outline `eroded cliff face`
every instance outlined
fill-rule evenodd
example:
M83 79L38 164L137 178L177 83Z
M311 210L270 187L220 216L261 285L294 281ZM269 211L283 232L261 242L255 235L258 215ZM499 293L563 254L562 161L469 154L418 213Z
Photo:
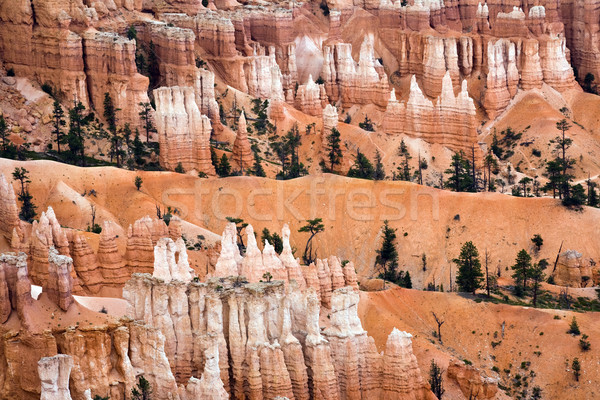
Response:
M327 283L314 288L315 278L305 279L298 261L293 258L289 242L289 227L283 230L284 250L279 257L267 241L262 252L258 249L251 225L246 228L248 235L246 257L241 257L237 251L235 224L229 224L223 235L222 251L214 277L203 283L186 274L175 273L187 268L181 266L182 252L175 263L176 250L173 241L160 239L155 251L163 255L155 257L153 275L135 273L122 292L129 304L128 315L136 321L158 328L165 338L165 354L178 383L189 382L185 395L205 390L209 380L218 399L228 394L235 398L274 398L278 396L299 399L401 398L434 399L421 377L410 343L410 335L394 330L383 355L377 352L373 339L367 336L357 315L359 296L351 263L342 264L336 256L318 262L321 275L328 276ZM202 375L200 382L190 377ZM385 376L391 379L382 387ZM320 325L326 320L324 330ZM247 278L238 275L241 271Z
M598 55L599 7L594 1L572 1L558 5L550 0L539 3L454 1L411 1L404 5L396 0L328 1L329 14L322 17L312 4L293 5L274 3L246 6L234 1L210 1L207 6L186 0L72 1L65 3L47 0L0 3L0 53L4 66L41 84L48 83L65 99L75 98L101 111L104 93L110 93L118 110L119 123L141 128L138 104L148 102L148 79L139 73L150 75L149 71L137 70L135 61L138 54L149 58L151 44L157 64L157 86L194 88L197 106L201 114L210 117L212 129L222 131L214 89L215 82L222 82L253 97L286 103L312 116L320 116L326 104L335 104L340 113L355 107L377 106L378 111L384 112L395 87L398 98L405 98L397 79L414 75L425 99L433 102L444 93L444 78L448 73L455 88L466 79L470 95L490 120L504 112L519 90L539 89L545 84L561 92L578 87L574 79L573 66L581 79L588 73L600 76L600 59ZM471 143L472 130L450 126L451 134L414 134L421 128L407 128L413 135L455 150L460 148L456 141ZM462 124L464 111L448 107L445 112L454 125ZM128 26L135 26L139 33L136 41L123 38ZM176 165L181 161L171 153L162 164ZM365 27L365 34L357 39L353 27ZM188 138L180 145L193 149L195 141ZM207 136L208 126L200 122L198 130ZM194 155L184 162L194 164L199 156ZM203 162L201 171L212 168ZM308 79L311 74L317 86Z
M135 319L157 326L166 337L165 353L179 382L187 382L189 377L209 368L214 371L217 363L209 353L211 348L218 351L220 381L213 372L211 379L222 382L224 388L234 397L271 398L278 396L303 399L340 398L381 398L383 377L389 375L395 378L387 384L385 392L395 399L399 394L407 398L430 399L434 398L422 379L410 346L410 336L405 333L405 343L395 344L397 333L393 333L388 342L388 349L383 356L377 352L373 341L363 329L357 315L358 292L348 286L333 291L329 324L322 333L319 324L320 307L316 293L312 288L302 292L297 287L287 288L282 281L248 283L238 278L211 278L207 283L174 281L168 282L142 274L135 274L124 290L124 295L130 304L129 314Z
M159 134L160 156L160 165L167 169L174 170L179 164L186 171L200 171L211 175L215 175L210 156L210 148L211 124L209 118L201 113L196 101L196 96L193 87L174 87L162 87L154 91L156 102L156 123Z

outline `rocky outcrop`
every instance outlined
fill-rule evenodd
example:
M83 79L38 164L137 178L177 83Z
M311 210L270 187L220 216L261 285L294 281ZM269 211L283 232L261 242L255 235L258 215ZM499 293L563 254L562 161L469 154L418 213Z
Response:
M65 231L57 220L52 207L48 207L47 211L41 214L39 221L34 221L32 225L32 231L29 243L22 243L17 247L22 248L29 247L29 272L33 283L42 286L47 282L49 270L49 251L51 247L55 248L60 255L70 256L69 242ZM72 278L76 279L75 271L72 269ZM78 280L75 284L79 287Z
M323 122L323 134L326 136L330 134L332 129L337 129L338 123L338 113L336 107L329 104L327 104L323 110L322 114Z
M98 263L96 255L88 242L84 233L79 231L71 230L67 232L69 243L69 251L73 261L73 268L82 285L92 293L98 293L101 289L104 283L103 274ZM99 251L104 248L105 245L101 239ZM120 274L126 272L126 267L119 270Z
M74 300L72 295L73 281L71 274L73 269L73 261L69 256L60 255L52 246L49 250L48 263L48 277L42 291L46 293L49 299L64 311L67 311Z
M279 101L284 101L285 97L282 84L282 74L275 57L275 49L271 47L268 55L262 54L247 57L244 67L244 73L246 80L248 94L254 97ZM261 48L259 51L263 51Z
M387 134L405 134L412 137L421 138L430 143L438 143L450 148L455 151L470 151L472 146L476 144L477 138L475 111L475 106L467 91L467 84L464 80L459 94L455 97L450 73L446 72L443 79L442 92L435 105L423 95L414 75L411 79L409 99L405 104L397 101L393 89L385 113L382 128Z
M18 317L24 326L29 326L29 319L30 317L27 312L27 308L32 304L31 289L31 284L28 276L27 267L27 257L25 253L5 253L0 256L0 323L6 322L11 315L13 310L17 312Z
M241 170L246 170L252 166L253 160L253 153L251 149L251 145L247 135L247 128L246 119L243 111L239 117L237 133L234 143L233 150L233 159L237 164Z
M450 364L447 371L448 378L457 382L463 395L475 397L483 399L494 399L498 390L498 383L495 379L481 376L480 372L476 368L461 361L455 360L451 360Z
M4 174L0 174L0 234L3 235L6 240L11 241L12 239L14 229L18 229L19 225L19 212L16 201L16 196L12 185L5 178Z
M71 356L62 354L51 357L44 357L39 360L38 365L38 372L41 383L41 393L40 400L72 400L69 388L69 378L73 364L73 360Z
M327 96L324 84L316 84L313 80L312 75L310 75L306 84L299 86L296 95L295 104L297 108L308 115L321 116L324 108L327 103Z
M192 87L162 87L154 91L156 102L156 124L159 135L160 155L160 165L167 169L173 170L180 164L187 171L201 171L214 176L214 168L211 162L210 149L211 124L208 117L201 114L195 100L195 94Z
M600 277L600 270L592 259L584 258L582 254L574 250L568 250L560 254L556 268L552 271L551 275L554 279L556 285L572 287L586 287L596 285Z
M149 82L148 78L138 73L135 62L136 52L136 44L134 40L130 40L111 32L100 32L92 29L87 31L83 35L83 46L85 61L85 72L87 76L87 85L92 105L98 110L102 110L105 94L109 93L117 110L117 116L120 124L128 123L133 127L140 126L139 109L139 103L149 103L147 92Z
M400 331L394 328L387 339L382 368L383 380L383 394L382 399L392 399L403 398L410 395L413 391L415 387L421 388L420 395L424 398L436 399L429 391L425 389L425 385L412 350L412 335L406 332Z
M148 44L152 42L159 62L160 74L160 84L166 86L181 86L188 87L193 86L196 78L196 67L194 50L195 36L192 30L173 26L163 23L153 22L149 22L147 29L147 34L145 40Z
M219 350L216 342L207 348L204 354L205 363L204 364L204 370L201 379L197 379L192 376L189 380L185 392L181 393L181 400L194 400L198 399L217 400L224 400L229 399L229 395L225 389L220 375L221 373L219 366Z
M388 79L380 63L374 56L374 39L372 35L366 35L361 47L358 65L353 59L351 54L352 48L350 44L344 43L339 43L332 46L326 45L322 48L324 60L321 75L327 95L331 101L341 100L343 107L349 107L354 104L375 104L385 108L389 94Z
M160 238L154 249L154 266L153 277L160 279L167 283L173 280L180 281L186 283L191 281L193 277L193 271L189 266L186 248L183 239L179 238L176 243L170 238Z
M99 265L104 284L113 285L122 285L129 279L130 275L123 258L119 251L117 243L117 236L114 222L104 220L100 237L97 255L97 261Z
M194 89L196 97L196 103L201 113L208 116L213 124L220 124L219 113L219 107L215 98L215 77L214 73L202 68L198 68L195 73Z
M214 11L205 9L199 14L192 16L181 14L162 14L161 19L165 22L170 23L182 28L190 29L195 35L196 44L204 50L210 55L225 58L233 57L239 54L236 49L236 34L234 25L231 19L227 18L219 13Z
M274 398L278 396L301 399L316 398L378 398L381 394L383 359L389 360L388 374L402 380L395 383L405 395L417 399L432 399L431 394L420 378L420 372L411 351L409 335L400 346L393 347L383 356L376 351L373 339L368 337L357 316L358 292L348 287L333 291L329 325L322 333L319 324L319 301L313 288L304 293L294 288L287 289L282 282L245 283L235 278L212 278L206 283L192 282L184 286L179 282L168 283L145 274L135 274L125 287L124 294L130 305L128 313L135 319L159 326L167 341L165 352L180 382L188 381L187 396L202 388L202 381L189 380L191 375L204 371L206 381L213 381L212 389L220 392L221 382L231 396L237 398ZM176 366L179 359L191 360L192 369L185 374ZM175 313L173 307L165 308L166 302L190 305L184 312ZM176 321L188 312L191 325L175 328ZM181 294L173 298L176 286ZM194 343L192 348L185 343Z

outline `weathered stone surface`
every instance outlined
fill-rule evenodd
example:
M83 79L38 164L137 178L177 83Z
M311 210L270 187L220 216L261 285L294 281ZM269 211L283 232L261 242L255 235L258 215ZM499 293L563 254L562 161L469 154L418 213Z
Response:
M214 176L214 168L211 163L210 150L211 122L207 116L201 114L196 102L194 89L190 87L162 87L154 91L157 109L156 114L156 123L159 134L160 156L160 164L167 169L173 170L180 164L187 171L201 171Z
M63 311L67 311L74 300L72 296L73 281L71 275L73 268L73 261L69 256L60 255L52 246L49 251L48 260L49 269L48 270L48 278L42 290L47 294L49 299L62 309Z
M69 379L71 370L73 366L73 360L71 356L60 354L53 357L45 357L40 359L38 363L38 371L41 383L41 400L71 400L72 398L69 389Z
M246 170L252 166L253 162L253 153L251 149L251 145L247 135L247 128L246 119L243 111L239 117L237 133L234 143L233 150L233 159L237 164L241 170Z

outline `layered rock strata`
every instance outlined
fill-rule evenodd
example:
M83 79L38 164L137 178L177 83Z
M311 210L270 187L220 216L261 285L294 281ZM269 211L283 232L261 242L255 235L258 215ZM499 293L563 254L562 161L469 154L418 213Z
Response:
M182 287L182 282L165 282L145 274L135 274L124 290L124 296L130 302L129 313L134 319L153 323L159 327L167 339L165 351L179 380L184 382L199 371L210 369L218 387L217 364L225 390L234 398L274 398L278 396L297 399L322 398L379 398L382 394L382 380L386 373L395 378L386 385L389 393L402 393L416 399L434 399L433 395L422 380L410 346L405 343L390 345L383 355L377 352L372 338L368 337L362 327L357 314L358 292L348 287L335 290L332 295L331 323L322 333L319 324L319 303L314 289L309 289L303 293L296 288L286 289L282 282L245 283L235 278L212 278L206 283L191 282ZM207 349L218 353L218 360L230 360L223 363L217 362ZM178 313L163 306L167 303L177 306ZM393 335L388 343L399 342ZM180 363L186 359L186 368Z
M411 79L410 92L407 103L398 102L393 89L387 105L382 126L383 130L389 134L405 134L412 137L419 138L431 143L438 143L457 151L471 151L472 146L476 145L477 139L475 106L467 91L467 83L463 81L459 94L455 97L450 73L446 72L443 79L442 92L435 105L423 95L414 75Z
M201 171L211 175L215 173L211 162L210 153L211 124L209 118L201 113L196 101L194 89L190 87L179 87L175 86L159 88L154 91L156 102L156 124L159 135L160 157L160 165L167 169L174 170L179 164L186 171Z

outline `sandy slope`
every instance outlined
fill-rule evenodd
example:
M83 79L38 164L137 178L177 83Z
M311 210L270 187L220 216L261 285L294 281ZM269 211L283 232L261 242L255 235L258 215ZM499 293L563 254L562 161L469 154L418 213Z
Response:
M512 378L518 373L524 376L534 371L536 376L529 379L529 387L541 386L544 399L591 399L600 396L599 366L600 362L600 321L597 313L582 314L556 310L539 310L513 306L478 303L457 294L426 292L404 289L394 289L382 292L362 292L359 307L359 315L365 328L374 338L379 349L384 349L386 337L394 327L411 332L414 336L414 347L422 372L426 375L431 358L446 366L450 357L468 360L491 376L499 376L491 370L494 365L501 371L502 382L505 386L509 380L503 370L510 369ZM573 314L577 318L581 331L589 335L592 346L590 351L582 352L578 346L579 338L566 333ZM436 341L432 334L437 328L432 311L445 320L442 330L443 345ZM582 375L578 384L570 370L570 362L577 356L582 364ZM528 370L519 369L523 361L532 362ZM502 326L505 322L505 333L502 339ZM500 342L495 348L490 343ZM533 352L541 352L540 356ZM451 389L455 396L455 389Z
M490 253L490 266L493 271L512 265L517 252L522 248L530 249L530 237L539 232L545 241L539 256L553 260L563 240L563 249L574 249L583 253L584 257L598 258L600 247L596 238L600 210L587 208L582 212L571 211L561 206L558 200L543 198L522 199L495 193L464 194L442 191L405 182L377 182L353 179L332 175L311 176L289 181L277 181L252 177L235 177L223 179L199 179L191 176L165 172L135 172L112 168L80 168L44 161L21 163L0 159L0 172L9 175L16 165L23 165L30 171L34 200L41 210L52 204L62 225L83 229L88 225L89 211L86 206L76 207L81 193L92 188L98 193L93 198L85 197L100 208L113 215L122 227L145 215L155 215L156 204L167 205L178 208L185 220L215 233L221 233L227 216L239 216L253 224L257 233L266 227L274 231L289 223L292 230L292 244L301 256L308 235L296 232L307 218L322 217L325 224L325 232L317 236L318 256L338 255L344 259L354 260L359 273L364 276L371 276L376 249L380 242L379 231L384 219L388 219L393 227L398 229L398 245L401 267L409 270L417 287L425 281L448 284L451 262L465 241L472 240L482 253L487 248ZM66 207L68 197L57 201L51 194L63 184L71 188L72 204ZM136 175L142 176L144 183L140 192L135 189L133 182ZM421 263L422 253L427 255L427 269L423 271Z

